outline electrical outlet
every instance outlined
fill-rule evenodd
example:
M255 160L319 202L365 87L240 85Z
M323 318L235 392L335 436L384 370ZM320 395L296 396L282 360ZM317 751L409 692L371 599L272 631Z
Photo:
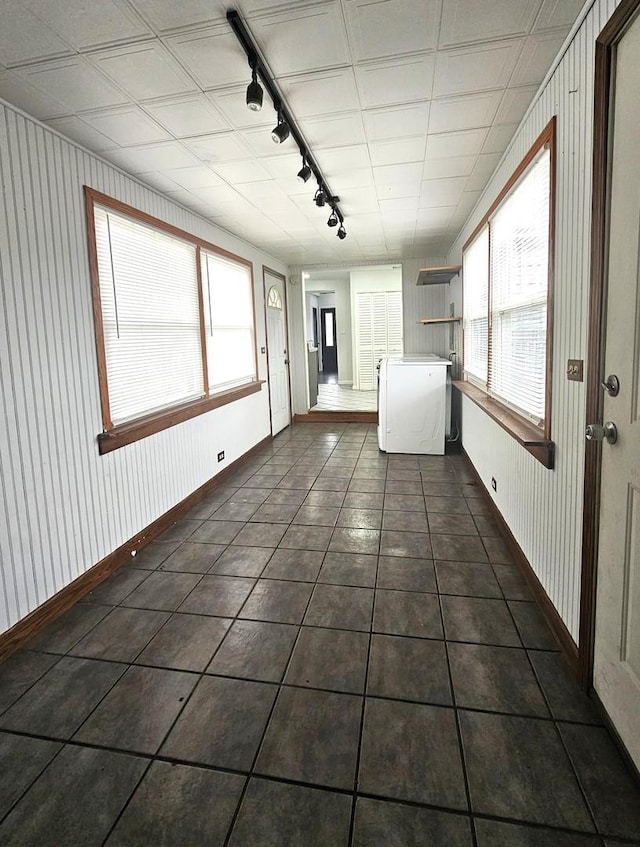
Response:
M492 488L496 493L497 491L497 482L495 478L493 476L491 479L491 484Z
M225 455L224 451L222 451L217 454L217 458L218 462L224 461Z

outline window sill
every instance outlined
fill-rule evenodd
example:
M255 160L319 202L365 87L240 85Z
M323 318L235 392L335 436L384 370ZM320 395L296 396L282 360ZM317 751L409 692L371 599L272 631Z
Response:
M257 380L246 385L160 411L121 425L98 435L99 454L105 454L200 415L261 391L264 380Z
M454 381L453 386L462 394L470 399L500 426L536 459L548 469L554 469L555 449L555 443L547 439L538 427L507 408L478 388L466 381Z

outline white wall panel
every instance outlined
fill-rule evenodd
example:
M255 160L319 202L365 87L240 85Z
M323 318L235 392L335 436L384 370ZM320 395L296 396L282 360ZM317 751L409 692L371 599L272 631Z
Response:
M269 410L266 384L261 392L100 457L96 437L102 428L97 372L82 185L86 184L247 258L254 263L258 349L266 343L262 291L262 263L285 273L281 263L165 198L0 101L0 302L0 628L2 632L130 538L269 434ZM259 355L259 377L266 380L266 357ZM226 463L216 462L219 450L225 450Z
M552 437L556 444L556 469L548 471L467 399L463 401L463 444L490 491L490 476L496 476L499 491L492 496L574 639L578 639L580 586L585 408L585 383L568 382L565 375L567 358L586 359L589 286L590 216L593 118L593 86L595 39L617 6L616 0L596 0L544 89L539 93L471 216L451 250L449 264L460 263L462 245L552 115L557 115L557 160L552 401Z

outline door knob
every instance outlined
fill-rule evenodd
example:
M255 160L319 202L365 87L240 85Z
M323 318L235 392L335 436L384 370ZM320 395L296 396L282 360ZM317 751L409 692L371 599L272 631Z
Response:
M617 428L614 422L608 420L604 425L594 424L587 425L585 432L585 436L588 441L600 441L605 440L610 444L616 444L618 436Z

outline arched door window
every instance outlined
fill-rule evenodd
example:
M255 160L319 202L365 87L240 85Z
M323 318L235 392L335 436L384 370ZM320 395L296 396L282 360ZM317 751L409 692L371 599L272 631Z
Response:
M276 285L272 285L268 292L267 303L268 307L281 310L283 309L282 298L280 292Z

